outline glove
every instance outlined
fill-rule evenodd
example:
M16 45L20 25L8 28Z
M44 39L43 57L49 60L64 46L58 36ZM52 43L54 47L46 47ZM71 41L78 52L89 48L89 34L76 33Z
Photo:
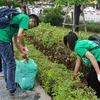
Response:
M27 54L28 50L27 47L23 47L22 50L22 54L21 55L23 59L28 59L28 55Z
M28 51L27 47L22 47L22 50L23 54L27 54Z
M100 83L100 74L97 74L97 78Z
M23 53L21 55L23 59L28 59L28 55Z
M78 75L77 74L73 74L73 78L75 81L78 77Z

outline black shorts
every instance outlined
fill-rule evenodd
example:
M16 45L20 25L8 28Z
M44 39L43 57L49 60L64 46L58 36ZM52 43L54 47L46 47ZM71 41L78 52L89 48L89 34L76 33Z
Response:
M97 74L94 68L92 67L90 72L89 73L87 77L87 82L89 87L93 88L96 92L97 97L100 98L100 83L97 78ZM100 62L98 62L99 66L100 69Z

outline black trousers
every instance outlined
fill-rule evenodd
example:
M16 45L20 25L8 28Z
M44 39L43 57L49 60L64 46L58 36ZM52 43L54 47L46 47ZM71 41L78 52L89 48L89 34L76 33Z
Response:
M98 81L96 72L94 68L92 67L90 72L89 73L87 77L88 86L94 89L96 92L97 97L100 98L100 82ZM98 62L99 66L100 69L100 62Z
M2 71L2 67L1 58L0 61L0 73Z

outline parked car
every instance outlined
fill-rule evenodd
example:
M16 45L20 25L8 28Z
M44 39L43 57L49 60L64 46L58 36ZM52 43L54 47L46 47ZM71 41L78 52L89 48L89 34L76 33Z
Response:
M95 12L97 10L95 8L91 7L87 7L83 10L86 12Z

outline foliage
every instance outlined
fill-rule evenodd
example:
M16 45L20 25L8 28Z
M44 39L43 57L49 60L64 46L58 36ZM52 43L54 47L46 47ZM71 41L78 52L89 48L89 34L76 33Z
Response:
M58 7L56 8L44 9L44 16L42 16L42 21L46 23L50 23L52 26L61 26L63 21L63 16L61 10L63 8Z
M63 5L68 4L72 5L75 4L77 5L81 4L85 4L89 3L89 0L55 0L55 3L58 4L65 4Z
M70 31L71 31L70 27L68 30L68 28L64 28L60 27L52 26L48 23L46 24L42 22L43 23L39 23L41 24L37 27L31 30L27 31L26 35L27 33L27 36L33 36L33 39L36 41L38 41L38 43L45 45L43 46L48 48L53 47L51 46L56 44L57 45L59 45L59 44L63 46L62 40L63 42L63 36L69 32ZM88 37L88 35L83 32L76 33L79 35L79 38L83 39ZM62 41L61 42L61 43L58 42ZM32 41L31 39L30 41Z
M34 44L34 46L46 55L49 57L47 58L54 62L61 63L62 63L69 69L73 69L73 68L75 64L76 59L76 55L77 54L73 53L66 48L65 47L63 43L63 39L64 35L68 34L69 31L71 31L71 29L65 28L64 29L61 27L52 26L48 23L49 24L41 23L40 24L40 25L32 30L27 31L26 35L27 41L28 39L30 43ZM80 39L87 39L90 34L89 31L87 35L85 32L84 32L80 32L76 34L78 35ZM85 67L83 63L81 70L79 71L85 72L85 73L89 71L84 69L88 68L87 67L87 66Z
M87 31L89 32L98 33L100 32L100 23L99 22L87 21L86 22ZM66 23L71 23L71 20L68 16L66 20L68 22ZM80 31L84 31L84 27L79 27ZM65 26L65 28L72 28L72 26ZM83 22L80 21L80 26Z
M86 23L87 31L95 33L99 33L100 31L100 23L98 22L97 22L89 21L91 22L87 21ZM80 30L83 31L84 31L84 27L80 27Z
M10 1L4 0L0 0L0 6L11 6L16 7L20 6L20 2L16 1L18 0Z
M16 7L20 7L21 5L21 0L20 1L16 0L0 0L0 6L13 6L15 8ZM35 2L33 0L26 0L26 2L30 2L28 3L32 4ZM40 0L38 0L38 1L39 1Z
M30 30L25 34L30 35L32 36L33 34L33 39L34 37L35 41L37 41L41 44L43 44L43 46L49 48L53 45L58 44L58 41L62 41L63 39L63 35L67 33L67 32L71 30L69 29L70 30L66 29L68 30L64 29L58 27L58 29L56 26L52 26L48 23L49 24L41 23L39 26L32 30Z
M87 30L92 32L99 33L100 31L100 23L98 22L87 22Z
M65 49L62 40L63 42L63 36L69 32L71 30L69 29L63 29L59 27L54 27L49 25L51 24L47 24L41 23L40 25L32 30L27 31L25 32L26 38L26 42L28 46L27 46L29 49L28 55L31 59L32 57L36 63L37 63L39 71L38 70L37 79L38 81L49 95L54 99L52 100L98 100L96 96L95 97L95 93L91 88L85 87L78 87L78 84L80 81L79 77L78 80L74 81L72 78L73 71L69 70L62 64L61 64L54 62L54 63L49 60L49 58L39 51L34 49L37 47L32 45L34 44L39 45L39 47L43 44L45 48L43 49L43 53L46 47L49 48L45 51L48 52L49 52L50 48L52 48L54 44L55 49L51 50L54 51L58 54L56 55L60 55L59 51L55 51L59 49L57 48L63 48L59 50L61 51ZM81 38L79 39L84 39L88 37L89 33L87 34L83 33L85 32L80 32L76 34ZM20 58L18 55L18 53L15 53L16 56L18 56L17 59L21 59ZM74 57L74 54L70 55ZM81 76L81 73L79 73L79 76ZM32 43L31 44L31 45L28 44ZM63 53L65 52L64 50ZM61 56L62 58L62 55Z
M48 9L44 9L44 14L46 15L40 16L40 18L41 22L50 23L50 25L57 26L61 25L60 26L62 25L64 13L61 11L62 7L58 8L60 7L56 8ZM88 22L88 20L86 23L87 27L87 31L98 33L100 32L100 27L99 29L100 25L99 22L90 22L92 21ZM69 16L67 16L66 22L71 24L71 20ZM80 31L84 31L84 27L79 27ZM68 25L70 26L66 25L68 26L65 26L65 28L72 28L72 26ZM81 24L84 22L80 21L80 25Z
M48 57L43 55L43 54L34 48L33 45L28 45L29 51L28 55L31 59L32 57L37 64L38 66L39 71L38 69L37 79L38 81L49 95L52 96L53 100L97 100L97 98L94 94L96 93L93 90L86 87L81 88L77 87L77 83L81 80L79 79L75 81L72 78L72 76L73 72L67 69L66 68L63 64L52 63L49 59L48 61ZM27 40L27 44L29 43ZM15 55L17 56L19 55ZM18 58L20 57L16 57Z
M100 0L97 0L98 3L100 3Z
M7 6L8 5L7 2L8 4L7 0L0 0L0 6Z
M74 66L76 57L76 55L65 48L63 42L63 37L66 33L67 35L70 30L71 32L71 29L65 28L64 29L60 27L56 27L56 26L54 27L49 24L41 23L40 25L32 30L30 30L26 33L27 35L27 39L30 40L29 42L34 44L35 45L37 49L41 50L44 54L48 55L49 59L53 61L55 61L59 63L65 63L63 64L67 65L68 68L72 68L69 66ZM88 35L83 32L78 32L80 33L77 33L80 39L87 39L87 38L89 34Z
M35 0L25 0L30 4L34 4L34 2ZM38 1L39 1L41 0L36 0Z

